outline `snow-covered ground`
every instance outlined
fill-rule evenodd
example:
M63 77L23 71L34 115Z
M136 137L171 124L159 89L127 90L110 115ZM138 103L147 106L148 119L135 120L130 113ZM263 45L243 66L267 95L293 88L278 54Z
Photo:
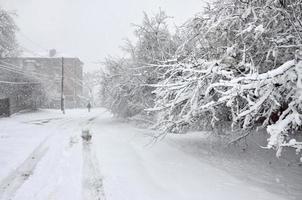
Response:
M67 110L67 115L62 115L59 111L45 110L34 113L24 113L0 119L0 199L27 200L45 200L49 199L58 200L92 200L96 199L119 200L218 200L257 200L302 199L302 191L301 184L302 180L301 169L289 171L290 175L284 177L293 177L297 179L283 183L282 174L273 174L281 170L263 170L264 166L259 166L259 162L242 161L240 156L227 158L222 153L210 151L201 147L204 135L198 134L171 136L155 144L151 143L152 132L136 128L130 125L114 119L111 114L101 109L89 113L85 110ZM89 129L92 134L92 142L82 142L81 133L83 129ZM268 177L259 178L263 174Z

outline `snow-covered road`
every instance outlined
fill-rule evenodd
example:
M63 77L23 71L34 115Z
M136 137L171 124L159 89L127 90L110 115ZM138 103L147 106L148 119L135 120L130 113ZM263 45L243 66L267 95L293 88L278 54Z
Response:
M36 113L29 113L19 114L12 117L0 119L0 199L7 200L88 200L180 200L280 200L286 198L269 192L264 189L235 178L225 171L182 151L182 149L170 144L164 140L154 145L150 145L150 133L138 129L114 119L109 113L99 109L89 113L85 110L68 110L64 116L58 111L43 110ZM83 142L80 135L83 129L89 129L93 135L91 143Z

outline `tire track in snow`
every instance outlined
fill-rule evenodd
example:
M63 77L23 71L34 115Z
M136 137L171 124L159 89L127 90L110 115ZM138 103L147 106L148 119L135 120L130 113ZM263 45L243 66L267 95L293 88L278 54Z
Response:
M35 167L48 150L48 147L45 147L44 144L48 138L46 138L27 158L24 162L7 176L0 184L0 200L9 200L13 198L16 192L28 179L34 172Z
M100 172L99 164L96 157L91 148L91 143L86 141L83 141L83 172L82 170L83 176L82 182L83 194L83 200L104 200L106 199L103 187L103 181Z

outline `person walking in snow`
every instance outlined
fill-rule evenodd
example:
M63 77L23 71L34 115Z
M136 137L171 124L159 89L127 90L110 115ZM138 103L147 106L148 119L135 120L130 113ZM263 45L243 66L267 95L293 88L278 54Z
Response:
M88 112L90 112L91 106L90 102L88 102L87 106Z

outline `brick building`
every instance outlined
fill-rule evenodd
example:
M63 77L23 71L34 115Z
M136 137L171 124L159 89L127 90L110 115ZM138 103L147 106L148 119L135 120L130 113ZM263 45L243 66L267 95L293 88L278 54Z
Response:
M61 89L62 61L64 64L64 86L65 108L72 108L84 106L83 105L82 97L83 93L83 87L82 83L83 79L83 64L79 58L71 57L64 57L64 59L61 57L15 57L13 58L9 58L1 59L5 64L15 68L18 70L22 70L23 72L32 76L37 82L41 82L41 86L45 93L45 100L42 104L42 107L47 108L60 108Z

